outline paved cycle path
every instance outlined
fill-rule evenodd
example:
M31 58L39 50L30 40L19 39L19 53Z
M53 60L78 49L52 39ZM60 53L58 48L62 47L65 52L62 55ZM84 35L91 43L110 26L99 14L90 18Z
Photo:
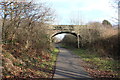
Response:
M59 48L60 52L59 52L57 60L55 73L53 78L55 79L53 80L62 79L60 78L67 80L65 79L71 80L69 79L76 80L76 79L79 80L90 80L90 76L88 76L88 73L83 69L85 68L81 67L80 61L81 61L80 57L77 56L73 54L68 50L63 48Z

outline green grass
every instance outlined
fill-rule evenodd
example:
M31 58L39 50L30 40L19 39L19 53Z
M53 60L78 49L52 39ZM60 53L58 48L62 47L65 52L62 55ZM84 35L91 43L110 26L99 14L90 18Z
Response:
M68 46L64 44L60 44L61 47L63 48L70 49L74 49L74 45L72 48L72 46Z
M40 67L45 68L46 64L47 65L49 66L49 70L53 70L52 69L55 64L55 62L57 58L57 54L59 51L59 49L55 48L51 51L48 52L51 54L51 58L50 56L51 60L49 61L45 61L44 63L40 64Z
M114 71L118 71L118 68L120 68L120 63L117 61L113 59L105 57L101 57L100 55L96 53L92 53L91 51L82 49L72 49L72 50L75 54L79 56L85 61L88 63L89 63L95 66L95 68L97 68L99 70Z
M58 48L54 48L52 52L52 62L54 63L55 62L57 58L57 54L59 51L59 49Z
M57 54L59 51L59 49L58 48L54 48L51 52L50 50L51 56L51 60L48 62L46 62L43 64L51 66L50 68L54 66L55 64L55 62L57 58Z
M59 49L58 48L54 48L52 52L54 54L58 53L59 51Z

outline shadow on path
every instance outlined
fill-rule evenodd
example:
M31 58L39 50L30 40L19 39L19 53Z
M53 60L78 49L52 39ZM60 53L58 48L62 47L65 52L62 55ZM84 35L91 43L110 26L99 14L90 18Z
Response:
M84 69L85 68L81 67L80 62L81 61L80 58L75 55L71 54L69 50L68 52L68 50L63 48L59 48L60 50L60 52L58 56L57 61L55 73L53 78L55 79L53 80L64 80L62 79L67 80L91 80L91 78L88 74Z

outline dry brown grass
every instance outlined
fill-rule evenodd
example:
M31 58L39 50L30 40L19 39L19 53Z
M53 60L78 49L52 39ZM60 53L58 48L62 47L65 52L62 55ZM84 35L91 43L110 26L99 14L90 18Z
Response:
M101 28L100 31L101 29L100 33L101 31L100 36L100 38L92 42L91 42L89 46L91 47L91 45L93 49L96 50L97 50L97 52L103 56L113 57L115 59L119 59L119 55L120 57L119 52L119 46L118 37L119 33L118 35L118 29L110 28Z
M116 29L111 27L106 26L108 27L102 25L101 23L95 23L97 22L93 23L92 23L88 25L87 29L81 30L80 33L81 38L80 41L81 45L80 43L81 48L87 48L96 52L98 52L102 56L115 57L113 58L118 59L119 57L119 49L118 51L119 46L117 45L119 45L118 40L118 34L119 36L118 31L117 27ZM65 36L66 39L63 39L66 44L75 44L77 43L72 43L77 40L73 37L68 35L67 35L68 36L72 38L67 39L67 36L66 38ZM71 42L69 42L70 40ZM71 45L73 46L75 45Z
M101 38L108 38L114 36L118 34L118 29L110 28L103 28L102 31L104 33L101 33Z

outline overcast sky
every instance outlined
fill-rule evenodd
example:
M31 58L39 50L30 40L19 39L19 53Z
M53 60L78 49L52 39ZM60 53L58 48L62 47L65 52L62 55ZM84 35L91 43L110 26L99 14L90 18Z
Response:
M93 21L97 21L101 22L105 19L109 20L111 23L115 23L112 21L112 17L118 16L117 15L116 13L115 15L115 10L112 6L112 0L43 0L47 2L48 2L55 11L57 16L56 17L56 22L54 23L59 24L70 24L70 17L74 17L74 16L79 14L83 18L84 22L85 23ZM39 0L35 0L37 1Z

